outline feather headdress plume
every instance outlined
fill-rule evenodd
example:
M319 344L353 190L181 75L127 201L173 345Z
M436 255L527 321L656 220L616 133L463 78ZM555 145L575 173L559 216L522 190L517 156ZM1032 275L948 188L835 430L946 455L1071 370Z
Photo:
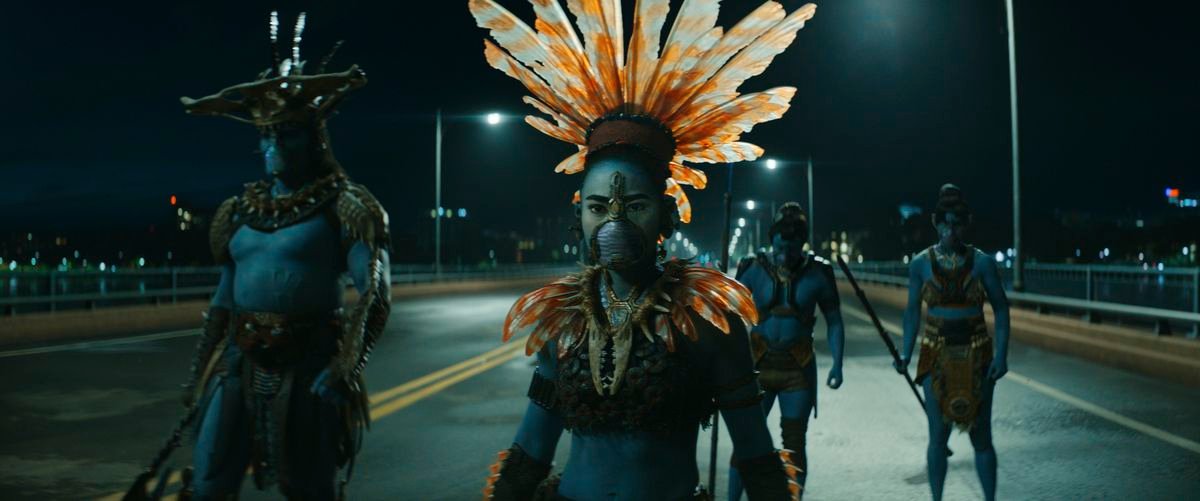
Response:
M763 72L777 55L788 47L817 7L809 3L787 15L777 1L767 1L727 31L716 25L720 0L684 0L665 40L660 47L661 32L670 11L669 0L637 0L629 45L625 47L621 0L567 0L567 7L577 20L573 27L558 0L531 0L537 18L532 28L493 0L469 0L468 5L479 26L489 30L494 41L484 39L484 54L489 64L522 83L532 95L523 100L545 116L526 116L526 122L547 135L578 146L579 151L560 162L555 170L571 174L583 171L587 153L616 143L639 146L670 167L667 193L676 199L682 222L691 220L691 207L680 184L702 189L707 182L703 172L685 163L717 163L755 160L763 154L763 149L740 138L757 124L782 117L797 89L780 87L743 95L738 90L743 82Z

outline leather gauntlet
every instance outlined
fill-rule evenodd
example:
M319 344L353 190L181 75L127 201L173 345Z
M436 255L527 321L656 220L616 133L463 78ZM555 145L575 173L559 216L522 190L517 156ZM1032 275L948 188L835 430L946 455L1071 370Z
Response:
M751 501L781 501L786 500L797 501L802 498L801 486L795 481L798 470L791 460L791 451L781 450L753 458L738 461L736 465L748 496Z
M538 486L550 473L551 465L541 463L530 456L518 445L514 443L510 448L499 453L497 462L490 467L490 473L483 491L485 500L517 501L525 501L533 499Z
M205 369L213 354L214 349L227 332L230 322L230 310L224 307L212 306L204 316L203 331L197 344L191 364L188 382L182 387L182 402L185 407L189 407L195 403L195 392Z

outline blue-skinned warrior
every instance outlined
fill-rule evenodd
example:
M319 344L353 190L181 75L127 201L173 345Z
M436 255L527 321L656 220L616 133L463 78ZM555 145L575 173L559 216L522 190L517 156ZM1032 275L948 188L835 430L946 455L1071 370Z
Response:
M800 490L790 452L776 449L766 426L746 328L759 320L750 292L732 278L684 260L665 260L661 245L692 212L681 185L703 188L706 176L686 163L731 162L756 159L763 149L737 140L756 124L783 116L796 89L787 86L741 96L736 90L744 80L761 72L788 46L816 8L811 4L788 14L778 2L768 1L726 33L716 25L718 0L685 1L660 51L660 35L670 7L667 0L638 2L626 53L620 1L568 2L577 29L556 0L535 0L536 31L491 0L470 0L469 7L480 27L489 29L496 43L485 39L485 55L490 65L521 81L532 95L524 100L551 119L531 115L525 121L546 134L576 146L579 150L556 166L559 172L584 174L578 197L579 224L588 257L581 270L518 299L505 320L503 337L506 341L526 332L526 353L537 358L525 413L510 447L500 453L484 487L484 499L655 500L709 499L700 481L696 458L699 429L720 413L736 450L733 460L752 500L799 499ZM551 475L556 447L564 430L571 433L570 455L558 474Z
M916 255L910 264L907 307L903 319L904 336L901 358L895 367L902 373L906 371L922 324L922 302L925 306L924 332L920 340L920 355L915 380L924 389L929 438L927 450L928 479L934 501L942 499L947 466L947 443L952 427L968 431L974 450L975 465L985 497L989 501L995 498L997 462L991 430L994 385L1007 371L1008 342L1010 330L1008 303L995 261L987 254L966 243L964 236L972 221L972 213L960 188L948 183L941 188L933 218L939 239L937 244ZM989 334L983 308L985 303L991 304L994 315L994 336Z
M290 499L336 499L339 491L338 471L351 468L369 415L362 374L372 347L381 335L390 310L389 236L387 214L366 188L350 181L333 155L325 122L346 93L365 84L365 75L356 65L340 73L324 73L327 56L314 73L306 74L298 51L305 18L299 15L289 57L277 60L254 81L230 87L202 99L181 98L188 114L225 117L256 126L267 179L247 184L244 192L221 203L213 218L210 235L212 252L221 268L220 282L211 301L183 397L186 406L198 405L192 471L183 495L192 499L236 499L248 466L258 489L276 485ZM346 274L358 293L354 304L343 305ZM278 20L272 12L270 30L272 45L276 44Z
M826 383L832 389L838 389L843 382L842 369L844 346L844 328L832 265L827 261L803 249L808 233L808 218L798 203L788 202L780 208L770 229L771 251L743 259L738 266L737 279L751 291L762 321L750 332L751 352L759 374L759 383L765 393L763 412L767 414L778 399L783 448L796 452L797 464L803 471L798 480L803 486L809 471L805 440L809 417L816 410L817 370L813 347L813 335L818 307L824 317L829 348L833 359ZM740 499L743 489L736 468L730 471L729 500Z

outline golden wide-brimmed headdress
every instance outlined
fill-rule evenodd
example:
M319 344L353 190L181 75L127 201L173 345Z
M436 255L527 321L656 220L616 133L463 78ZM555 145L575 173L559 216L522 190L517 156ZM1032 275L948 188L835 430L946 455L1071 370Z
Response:
M783 86L741 96L738 89L745 80L762 73L791 42L817 8L809 3L787 15L779 2L767 1L727 32L716 25L720 0L684 0L660 52L660 36L670 9L669 0L637 0L632 35L626 50L620 0L567 0L567 7L576 19L574 27L557 0L531 0L537 18L533 29L493 0L469 0L469 8L480 27L488 29L495 42L485 39L485 56L490 65L521 82L533 94L522 99L549 118L526 116L526 122L547 135L578 146L579 151L557 164L556 172L575 173L583 171L587 153L614 144L635 144L670 166L666 193L675 198L683 223L691 219L691 207L680 185L703 189L707 182L704 173L686 163L713 163L755 160L763 154L762 147L739 140L757 124L782 117L797 89Z
M260 74L257 80L228 87L215 94L198 99L182 97L181 101L189 114L225 117L262 127L288 122L319 122L328 118L347 93L366 84L365 74L356 64L341 73L324 73L325 68L342 43L337 43L326 57L322 59L314 74L306 75L302 73L306 62L300 58L300 45L306 21L305 13L299 14L293 33L290 57L281 60L279 55L278 34L278 13L272 11L269 22L269 32L273 56L272 66Z

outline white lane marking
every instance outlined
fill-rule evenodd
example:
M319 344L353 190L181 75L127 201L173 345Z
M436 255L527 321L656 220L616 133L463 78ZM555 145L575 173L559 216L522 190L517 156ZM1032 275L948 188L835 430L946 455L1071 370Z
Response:
M1022 385L1044 395L1114 423L1163 441L1194 453L1200 454L1200 443L1171 433L1140 421L1130 418L1087 401L1061 391L1046 384L1010 370L1002 381L1011 381ZM842 310L857 318L866 322L871 322L870 315L855 307L842 304ZM902 335L902 326L880 318L880 323L890 332L895 335Z
M40 347L21 349L0 352L0 358L4 358L57 352L89 349L113 346L196 335L200 330L197 328L188 329L136 336L96 341L90 341Z

